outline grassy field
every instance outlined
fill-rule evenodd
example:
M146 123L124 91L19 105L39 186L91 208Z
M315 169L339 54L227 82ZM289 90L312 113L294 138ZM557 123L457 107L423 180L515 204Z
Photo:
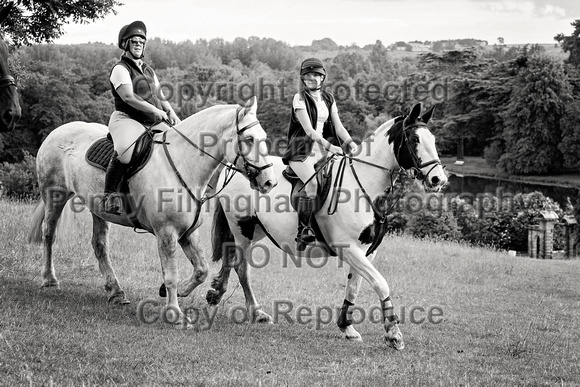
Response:
M342 305L345 272L334 260L317 269L304 260L301 269L277 253L271 255L266 266L253 269L254 289L265 310L272 315L281 302L293 306L290 321L282 317L273 325L255 325L237 321L245 300L233 274L228 291L217 309L206 307L205 296L210 280L191 296L181 301L184 307L194 307L211 314L217 313L211 327L201 318L193 330L182 331L162 322L146 323L138 316L138 305L145 300L164 302L156 296L162 276L153 236L136 234L130 229L113 226L111 235L112 257L118 276L133 304L125 307L110 307L106 301L103 282L90 246L90 223L87 214L70 215L55 250L57 275L61 282L60 289L40 290L41 248L25 244L32 204L0 201L0 374L0 385L49 386L191 385L196 386L317 386L342 385L445 386L452 385L475 386L580 386L580 261L547 261L509 256L505 253L450 243L415 240L405 236L387 237L379 250L376 265L389 281L396 310L406 314L402 328L407 347L399 353L383 345L383 327L367 317L357 328L365 341L359 344L345 341L333 322L315 321L300 323L296 312L301 305L304 310ZM367 312L379 300L366 282L362 287L357 305ZM425 319L434 307L444 314L431 322ZM182 277L191 272L182 253ZM156 316L154 308L147 310L147 317ZM219 267L211 263L212 277Z

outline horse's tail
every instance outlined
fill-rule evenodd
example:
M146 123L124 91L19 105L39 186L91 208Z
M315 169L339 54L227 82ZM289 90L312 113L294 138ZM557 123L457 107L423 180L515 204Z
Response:
M45 216L45 207L44 202L41 198L37 204L32 216L32 222L28 237L28 243L35 244L41 244L43 239L42 226Z
M216 200L216 207L213 220L213 227L212 246L213 248L212 261L218 261L223 258L224 248L224 243L232 246L235 241L233 235L229 226L227 218L223 208L219 200Z

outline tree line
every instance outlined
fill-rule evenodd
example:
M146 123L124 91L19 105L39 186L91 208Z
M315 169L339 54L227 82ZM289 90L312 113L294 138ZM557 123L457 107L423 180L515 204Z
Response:
M329 39L313 42L312 46L292 47L281 41L259 37L238 38L231 42L220 39L174 42L157 38L148 40L145 59L156 71L173 106L182 119L213 104L239 103L253 95L259 96L259 117L270 137L284 136L288 125L292 95L299 89L299 64L305 57L318 56L325 62L328 74L325 87L335 94L342 120L355 138L361 138L391 117L405 114L414 103L421 101L425 108L436 106L433 130L441 153L455 156L460 148L467 155L485 157L488 162L509 174L553 173L578 166L580 155L580 105L579 46L574 43L578 38L580 24L580 20L573 22L574 32L568 36L560 34L555 38L570 55L566 60L549 55L539 46L476 48L427 53L411 56L397 56L379 41L363 48L338 46L332 51L318 51L319 46L334 47ZM117 46L98 43L76 45L59 45L41 44L20 47L12 55L11 64L18 77L23 115L15 131L2 136L0 143L0 162L20 162L27 151L34 156L43 139L59 125L76 120L107 123L114 106L108 80L110 70L121 54Z

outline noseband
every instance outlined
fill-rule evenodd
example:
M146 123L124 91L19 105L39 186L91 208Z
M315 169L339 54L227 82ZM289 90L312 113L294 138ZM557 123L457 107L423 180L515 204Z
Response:
M404 141L411 157L414 165L409 169L413 171L413 177L418 180L424 183L431 172L439 165L441 165L440 159L435 159L422 163L420 159L412 147L409 138L409 131L416 128L421 127L427 128L427 124L419 122L406 127L404 127L402 131L403 135L403 140L400 145L397 154L397 160L400 166L399 156ZM432 166L427 173L423 173L421 169L429 166L432 165Z
M241 157L243 161L244 170L239 172L244 173L250 180L254 179L264 170L272 166L273 166L272 162L261 167L251 163L247 160L242 149L241 140L241 134L248 129L253 127L259 124L259 121L257 120L251 123L240 129L239 128L239 113L242 107L237 109L236 116L236 124L238 148L238 152L233 164L236 165L238 158ZM259 149L256 150L259 152Z

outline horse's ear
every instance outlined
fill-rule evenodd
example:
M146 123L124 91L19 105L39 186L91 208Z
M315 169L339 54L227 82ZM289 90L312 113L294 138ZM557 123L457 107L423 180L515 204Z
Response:
M8 16L14 4L13 2L10 2L8 5L0 10L0 23L1 25Z
M242 113L240 118L242 118L251 112L255 116L257 112L257 100L256 96L254 96L246 102Z
M425 113L421 116L421 121L425 123L426 125L431 118L433 114L434 110L434 106L433 106Z
M404 127L405 127L412 124L416 122L418 117L419 117L421 109L421 104L417 103L411 110L410 114L405 119L404 123Z

